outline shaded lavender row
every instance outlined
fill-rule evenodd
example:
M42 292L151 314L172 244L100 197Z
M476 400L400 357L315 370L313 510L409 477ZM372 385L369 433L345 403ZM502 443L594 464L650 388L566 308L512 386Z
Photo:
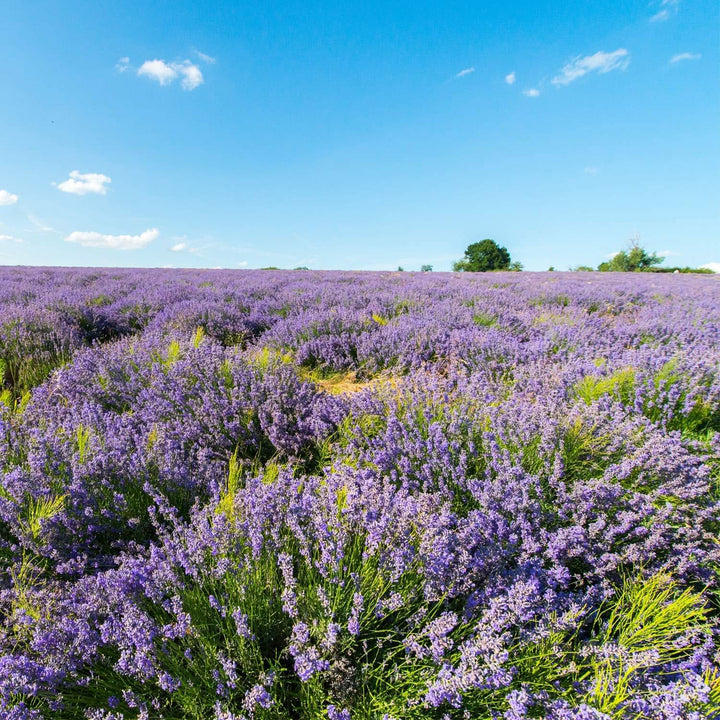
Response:
M26 270L4 269L0 294L4 322L0 342L6 387L34 386L30 396L9 395L0 408L0 555L3 583L0 593L0 711L10 718L287 717L288 707L304 707L292 717L414 717L698 718L707 716L711 671L717 667L720 500L720 282L714 277L571 274L410 275L370 273ZM672 648L633 649L602 635L603 614L628 578L667 578L679 591L701 593L705 622L671 637ZM610 714L600 708L596 680L579 675L563 691L564 675L539 684L528 661L548 637L573 651L558 664L595 659L619 683L619 668L637 662L628 697ZM396 692L365 696L362 687L375 687L377 666L394 678ZM338 395L327 392L338 372L360 391Z

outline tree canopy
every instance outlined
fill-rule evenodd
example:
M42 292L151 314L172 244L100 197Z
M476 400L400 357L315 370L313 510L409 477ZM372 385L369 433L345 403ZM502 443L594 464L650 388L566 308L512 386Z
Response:
M515 265L519 269L519 263L512 263L510 255L506 248L500 246L491 239L485 239L468 246L462 259L453 264L453 271L485 272L486 271L516 269L511 265Z
M636 240L632 240L627 250L623 250L617 253L609 260L600 264L597 269L600 271L610 271L633 272L645 270L649 269L663 262L664 258L656 256L656 253L648 254L639 244Z

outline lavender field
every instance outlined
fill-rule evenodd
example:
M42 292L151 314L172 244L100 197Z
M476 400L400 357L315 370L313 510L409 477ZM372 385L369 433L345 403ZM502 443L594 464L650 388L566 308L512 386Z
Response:
M696 719L720 716L720 277L639 273L386 273L45 269L4 268L0 278L0 717L10 719L207 720L625 719Z

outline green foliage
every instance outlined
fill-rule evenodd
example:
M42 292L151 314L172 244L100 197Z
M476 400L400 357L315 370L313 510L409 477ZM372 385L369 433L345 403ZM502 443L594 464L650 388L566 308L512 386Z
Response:
M25 510L21 519L21 525L26 533L35 541L39 541L42 528L43 522L53 518L64 509L66 497L64 494L59 496L52 496L45 498L29 498Z
M590 404L605 395L612 395L626 405L631 401L635 386L635 370L631 368L623 368L608 376L603 377L593 376L585 376L576 386L576 392L586 403Z
M480 326L489 327L497 324L497 317L490 313L482 312L478 312L473 314L473 324Z
M647 270L663 262L665 258L659 257L654 253L649 254L638 244L637 240L632 240L627 250L623 250L615 254L611 260L601 263L598 267L598 271L610 271L633 272Z
M594 642L601 647L616 647L616 651L609 654L599 652L591 657L590 668L594 688L588 697L590 704L614 718L627 717L623 705L630 696L638 692L632 688L632 682L641 671L683 659L688 653L685 638L696 633L711 634L703 595L687 589L681 592L673 578L661 573L646 580L626 580L615 600L600 612L594 634Z
M468 246L462 259L453 264L453 271L482 272L500 270L521 269L521 264L512 262L509 253L505 247L498 246L492 239L485 239Z
M426 264L421 266L421 272L430 272L433 270L433 266L429 264Z

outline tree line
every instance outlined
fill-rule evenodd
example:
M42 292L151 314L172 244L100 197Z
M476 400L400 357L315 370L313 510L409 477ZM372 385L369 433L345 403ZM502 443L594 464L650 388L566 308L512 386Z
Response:
M640 245L637 239L631 239L627 248L616 253L608 260L599 264L596 270L600 272L668 272L691 273L713 273L711 269L703 268L677 267L659 267L665 259L654 252L649 253ZM490 238L470 244L467 248L463 258L453 263L452 270L458 272L519 271L523 269L521 262L512 260L507 248L500 246ZM576 271L596 271L593 267L581 265L570 269ZM423 271L432 270L432 266L423 266ZM551 266L549 270L555 270Z

